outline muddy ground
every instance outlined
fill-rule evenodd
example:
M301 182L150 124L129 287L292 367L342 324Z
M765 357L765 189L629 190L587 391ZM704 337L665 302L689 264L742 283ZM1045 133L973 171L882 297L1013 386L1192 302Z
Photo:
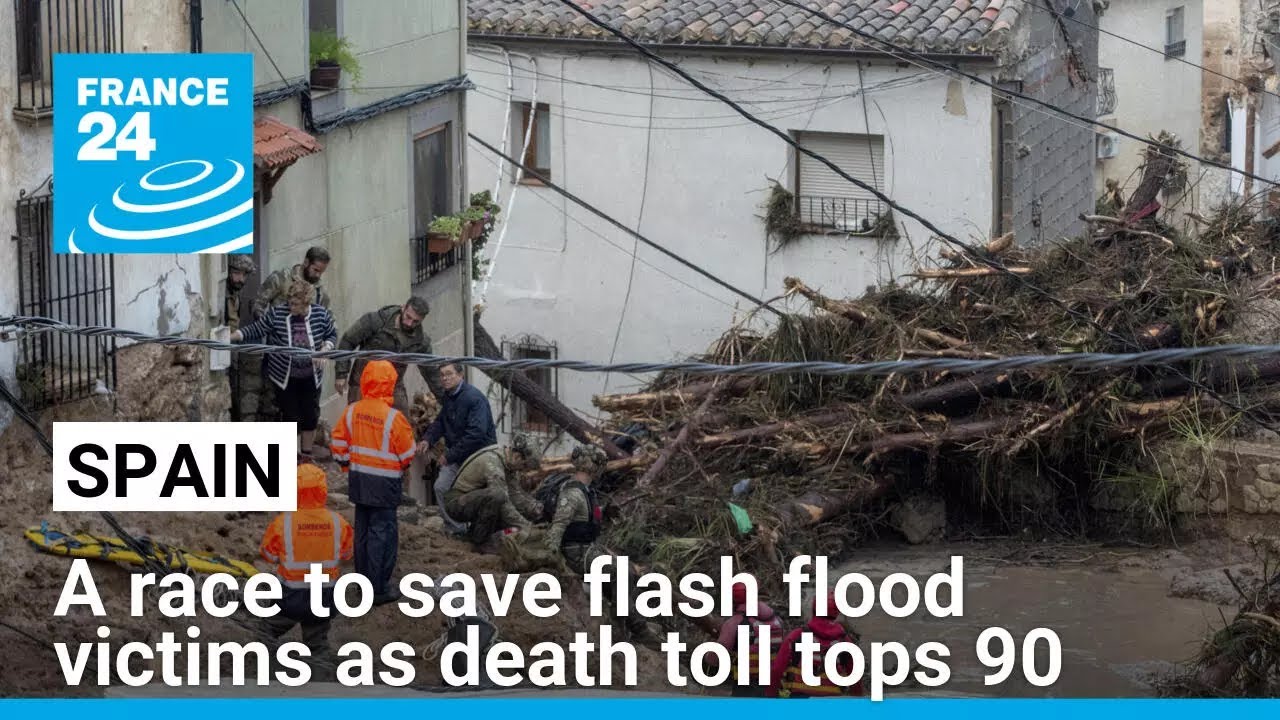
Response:
M1010 538L920 546L890 543L867 547L843 561L842 569L871 575L906 572L921 578L944 569L951 553L966 557L966 616L962 621L872 616L858 622L864 643L898 640L908 646L936 639L955 647L953 682L937 690L978 694L1085 697L1152 695L1152 681L1193 657L1205 635L1235 606L1236 593L1222 571L1229 568L1246 581L1261 568L1239 536L1203 531L1198 537L1163 547L1029 543ZM111 534L97 513L51 514L50 463L25 426L16 421L0 438L0 611L0 640L8 651L0 669L0 696L101 696L104 690L95 684L69 689L62 676L51 642L95 642L99 624L110 626L112 642L158 642L163 631L183 634L192 622L202 627L201 641L250 641L256 639L241 626L223 619L172 620L155 613L139 619L128 616L129 570L97 561L93 571L109 615L103 622L81 606L65 619L52 615L71 561L33 551L21 535L44 520L60 530ZM981 627L1006 626L1017 638L1033 627L1050 627L1062 637L1064 661L1061 680L1048 690L1013 681L996 688L984 687L972 647ZM128 530L194 550L254 561L268 514L139 514L118 516ZM430 508L402 508L399 574L416 570L438 578L451 572L501 573L500 562L442 534ZM544 640L567 646L576 631L596 627L575 576L564 576L565 611L551 619L533 618L517 607L500 625L502 638L528 648ZM437 617L416 621L386 605L359 619L336 622L331 636L335 648L352 639L376 647L396 640L422 649L441 636L445 622ZM640 647L640 691L670 692L662 654ZM52 420L110 418L108 399L59 408L43 418L47 432ZM440 683L438 664L418 657L418 680ZM335 491L330 505L352 519L351 503ZM331 485L340 490L345 484L331 467ZM718 689L690 688L683 692L722 694Z

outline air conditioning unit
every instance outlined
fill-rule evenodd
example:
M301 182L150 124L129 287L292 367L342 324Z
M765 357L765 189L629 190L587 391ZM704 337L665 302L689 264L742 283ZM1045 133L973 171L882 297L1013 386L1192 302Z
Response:
M1117 157L1119 150L1120 135L1114 132L1107 132L1103 133L1098 133L1096 137L1096 149L1097 159L1101 160Z

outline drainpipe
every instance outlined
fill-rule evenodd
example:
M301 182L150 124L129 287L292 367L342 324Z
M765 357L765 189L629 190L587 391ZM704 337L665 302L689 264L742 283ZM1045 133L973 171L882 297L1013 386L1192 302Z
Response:
M202 23L203 19L202 12L202 0L188 0L191 53L203 53Z
M463 310L464 342L463 356L474 356L474 313L472 293L472 264L471 241L468 241L468 252L464 253L462 276L460 280ZM465 208L469 202L469 195L467 151L467 93L458 93L458 124L461 129L456 135L456 141L463 150L457 154L463 160L459 164L461 206ZM467 4L466 0L458 0L460 31L458 60L459 74L465 74L467 66L466 62L468 27Z

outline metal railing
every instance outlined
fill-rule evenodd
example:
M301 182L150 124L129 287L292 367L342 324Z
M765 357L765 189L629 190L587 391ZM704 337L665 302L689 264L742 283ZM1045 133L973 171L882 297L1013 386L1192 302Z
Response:
M112 255L54 254L52 247L52 190L22 197L17 201L17 229L19 305L24 313L38 314L72 324L115 325L114 262ZM115 338L78 337L49 333L38 333L22 337L17 375L25 405L37 409L88 397L98 392L114 389L116 380Z
M1115 112L1118 102L1114 79L1114 70L1110 68L1098 68L1097 94L1097 116L1103 116Z
M16 50L16 92L15 115L31 119L41 119L51 114L53 109L53 56L59 53L114 53L123 51L123 0L14 0L14 35Z
M886 206L881 201L872 199L856 199L800 195L796 200L799 220L804 225L821 229L831 229L854 233L867 233L876 229L886 216Z
M443 253L436 253L429 250L427 236L421 236L411 239L412 283L415 285L425 281L445 270L454 266L460 261L462 249L467 246L456 245L448 251Z

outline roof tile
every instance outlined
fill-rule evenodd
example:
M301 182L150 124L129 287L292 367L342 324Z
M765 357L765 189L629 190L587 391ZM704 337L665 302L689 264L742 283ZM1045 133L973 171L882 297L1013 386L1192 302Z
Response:
M286 124L271 116L261 116L254 121L254 143L255 167L262 169L275 169L289 165L303 157L321 152L323 148L313 136L299 129Z
M866 41L853 32L777 0L581 0L579 5L613 28L618 28L639 42L756 46L824 47L853 49L866 47ZM803 0L804 7L813 8L859 31L914 49L961 53L987 51L1020 21L1019 5L1009 0ZM613 40L612 36L557 0L468 0L468 27L471 32L493 36L583 37Z

